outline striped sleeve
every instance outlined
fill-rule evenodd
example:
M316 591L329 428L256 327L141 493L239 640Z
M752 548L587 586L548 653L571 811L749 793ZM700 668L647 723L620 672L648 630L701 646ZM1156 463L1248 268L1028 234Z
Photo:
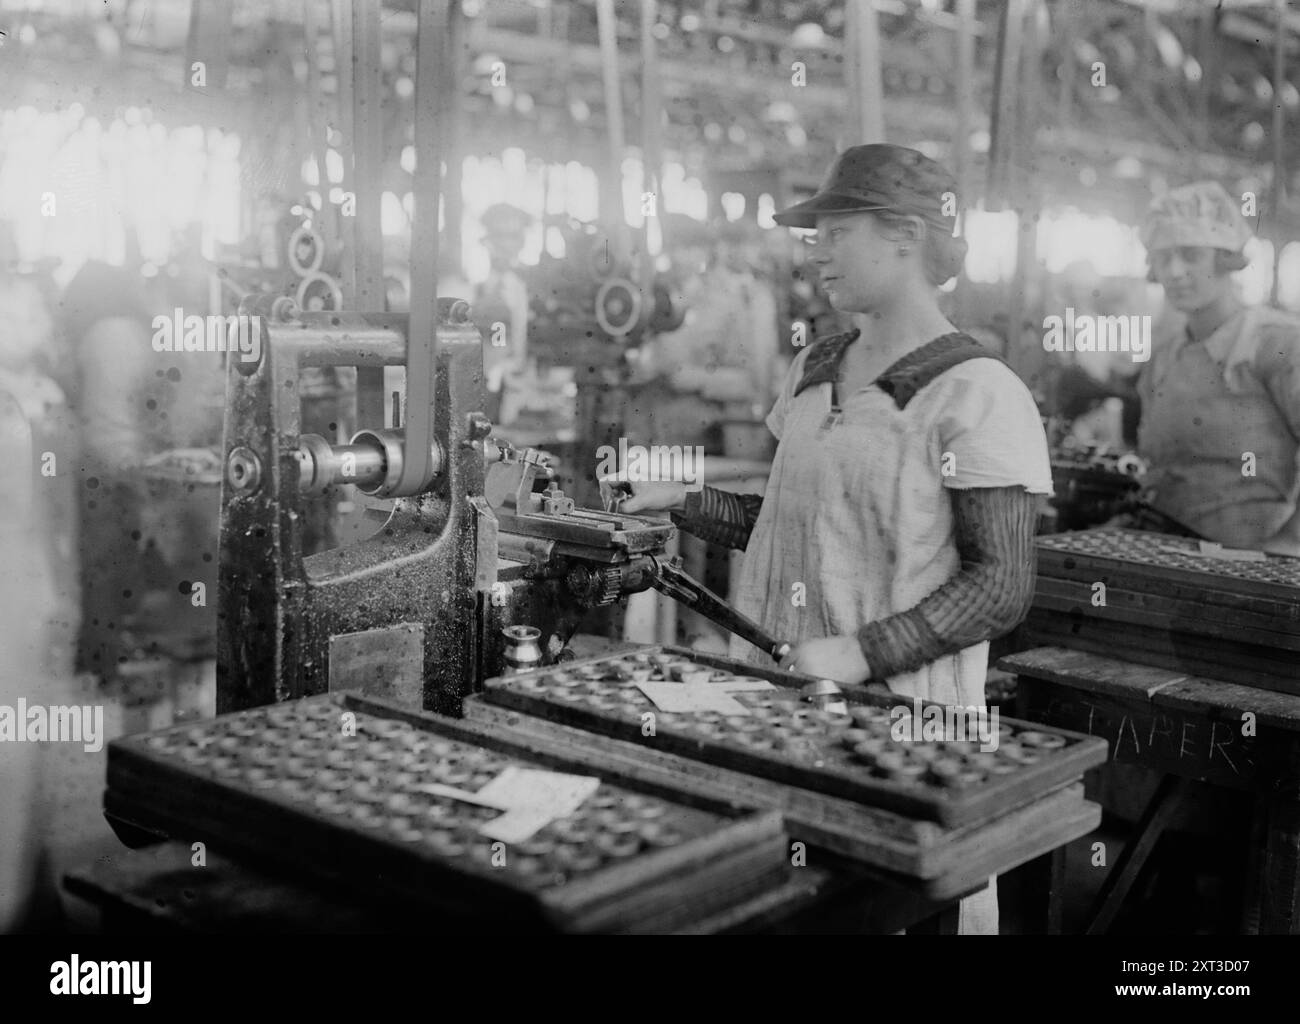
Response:
M737 494L704 485L700 491L687 493L685 512L672 514L672 520L678 527L708 542L744 551L760 512L763 500L760 494Z
M875 680L883 680L915 670L942 657L1009 632L1025 617L1034 598L1036 499L1019 486L993 488L976 488L950 492L956 521L956 541L962 565L956 575L913 608L859 628L858 639Z

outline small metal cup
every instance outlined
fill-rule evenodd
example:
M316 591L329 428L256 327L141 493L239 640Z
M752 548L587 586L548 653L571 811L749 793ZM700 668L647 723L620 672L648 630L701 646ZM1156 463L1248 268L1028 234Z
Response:
M542 651L539 644L540 632L539 628L523 625L503 627L502 633L506 641L504 656L507 675L530 671L542 665Z
M823 710L835 713L848 714L847 702L843 696L843 692L832 680L822 679L803 687L801 692L805 701Z

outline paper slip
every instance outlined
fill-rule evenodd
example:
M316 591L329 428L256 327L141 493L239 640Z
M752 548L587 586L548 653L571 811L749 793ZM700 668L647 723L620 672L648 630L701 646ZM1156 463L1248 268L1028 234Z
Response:
M1162 549L1173 553L1224 560L1237 561L1267 561L1266 552L1247 549L1237 549L1225 548L1218 543L1200 540L1198 550L1190 551L1184 548L1162 545Z
M534 769L523 769L511 766L506 768L495 778L476 793L479 798L506 808L505 813L480 827L479 834L508 843L522 843L553 821L570 816L600 785L600 778L566 774Z
M1205 556L1236 561L1264 561L1268 556L1262 551L1226 548L1217 543L1202 541L1199 544L1200 553Z
M659 710L667 712L692 712L711 711L729 715L748 715L753 711L735 699L729 693L773 689L773 685L766 681L750 682L720 683L638 682L637 686Z

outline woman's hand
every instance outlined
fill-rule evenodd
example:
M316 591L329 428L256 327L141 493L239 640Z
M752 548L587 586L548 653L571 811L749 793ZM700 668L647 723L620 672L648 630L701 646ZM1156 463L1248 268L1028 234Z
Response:
M780 668L850 684L862 683L870 678L871 672L856 636L837 635L831 637L809 640L791 649L780 663Z
M619 506L619 511L630 515L647 512L668 511L684 511L687 491L684 482L632 482L622 481L615 485L631 494Z

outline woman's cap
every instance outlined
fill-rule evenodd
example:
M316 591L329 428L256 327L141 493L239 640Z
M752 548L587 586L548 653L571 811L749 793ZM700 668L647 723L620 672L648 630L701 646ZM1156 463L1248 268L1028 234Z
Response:
M1141 242L1148 251L1185 246L1208 247L1239 253L1254 233L1242 214L1240 204L1216 181L1203 181L1169 190L1151 203L1140 233Z
M824 214L881 211L885 210L918 217L952 235L956 220L956 181L945 168L916 150L889 144L868 144L849 148L837 157L820 191L810 198L774 215L775 223L798 228L815 229L817 217Z

